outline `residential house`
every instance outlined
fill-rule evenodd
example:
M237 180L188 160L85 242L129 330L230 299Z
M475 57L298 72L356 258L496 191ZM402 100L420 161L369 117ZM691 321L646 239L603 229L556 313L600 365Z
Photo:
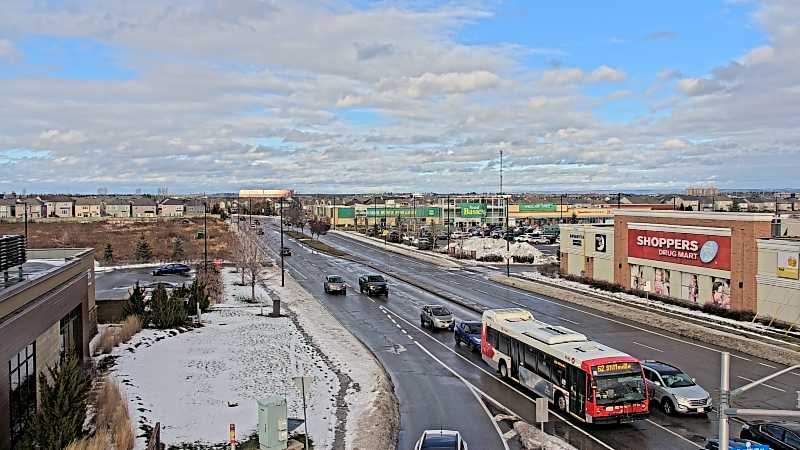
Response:
M15 217L20 218L26 218L26 208L27 210L27 219L33 219L42 218L47 216L47 211L45 203L36 198L25 198L23 199L19 199L15 209Z
M678 196L674 196L664 201L666 203L670 203L674 205L675 209L679 210L696 211L701 210L701 206L705 199L701 197L685 195Z
M135 198L131 200L131 213L132 217L138 218L149 217L157 217L158 207L157 203L153 200L149 198Z
M101 215L102 203L100 199L95 197L80 197L75 200L75 217L82 217L86 218L91 217L100 217Z
M159 204L158 213L159 216L168 217L180 217L184 216L185 202L183 199L168 198L164 200Z
M74 213L74 200L68 196L60 195L47 195L39 197L45 204L48 217L57 217L64 218L73 217Z
M205 212L205 201L200 199L191 199L186 202L184 206L184 215L188 216L192 216L203 215Z
M15 198L2 198L0 201L0 219L14 217L15 205Z
M131 217L131 203L128 198L112 197L104 201L103 215L108 217L127 218Z

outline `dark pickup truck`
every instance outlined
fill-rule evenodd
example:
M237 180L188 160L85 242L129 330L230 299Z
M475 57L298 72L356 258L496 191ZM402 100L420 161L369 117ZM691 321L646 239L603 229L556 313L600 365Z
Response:
M365 293L370 296L379 295L384 295L388 296L388 285L385 279L380 275L371 274L369 275L363 275L359 277L359 289L361 293Z

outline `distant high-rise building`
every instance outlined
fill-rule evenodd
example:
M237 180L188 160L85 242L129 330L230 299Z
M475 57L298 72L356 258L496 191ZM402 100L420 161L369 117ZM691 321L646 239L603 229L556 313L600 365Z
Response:
M686 189L686 194L690 196L714 196L719 195L720 192L719 189L713 186L709 185L710 186L691 186Z

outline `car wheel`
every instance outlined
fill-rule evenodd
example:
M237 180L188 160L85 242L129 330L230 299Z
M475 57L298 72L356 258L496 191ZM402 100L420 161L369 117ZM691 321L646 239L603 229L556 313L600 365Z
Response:
M425 328L426 327L426 323L424 319L422 318L420 318L420 326L421 328Z
M501 378L506 379L508 378L508 369L506 365L505 361L501 361L500 365L499 366L499 373L500 371Z
M566 412L567 408L566 399L564 395L563 394L559 394L556 401L557 407L560 411L565 412Z
M666 415L673 415L675 412L675 408L671 400L669 399L664 399L661 404L663 410Z
M456 335L454 335L454 339L455 345L456 347L460 347L460 341L458 336Z

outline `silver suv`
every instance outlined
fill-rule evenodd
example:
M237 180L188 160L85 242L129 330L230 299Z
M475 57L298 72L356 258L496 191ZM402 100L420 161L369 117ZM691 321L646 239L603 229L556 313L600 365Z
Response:
M660 361L646 360L642 363L651 401L658 403L668 416L676 413L691 414L704 414L712 410L712 402L710 394L696 383L694 379L675 366Z

